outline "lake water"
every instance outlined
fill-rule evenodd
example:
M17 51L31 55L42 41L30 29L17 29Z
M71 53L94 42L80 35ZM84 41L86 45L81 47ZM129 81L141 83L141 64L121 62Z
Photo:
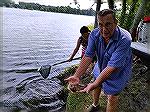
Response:
M59 80L53 78L51 77L58 75L66 67L68 67L74 64L79 63L79 60L66 63L52 67L49 77L47 79L43 79L40 74L33 70L45 65L51 65L57 62L60 62L68 59L74 48L77 40L80 35L79 30L83 25L87 25L93 23L94 23L94 17L79 15L66 14L46 12L26 10L10 8L0 8L0 15L2 20L1 23L1 37L2 37L0 41L2 46L2 55L1 57L2 61L1 65L0 70L3 75L1 75L0 80L2 85L1 88L0 99L2 99L0 103L1 107L3 107L3 111L9 112L14 111L22 110L23 109L29 111L35 111L47 108L50 112L55 111L61 111L65 105L65 101L62 97L63 93L61 93L62 87ZM76 57L80 56L81 53L80 50Z

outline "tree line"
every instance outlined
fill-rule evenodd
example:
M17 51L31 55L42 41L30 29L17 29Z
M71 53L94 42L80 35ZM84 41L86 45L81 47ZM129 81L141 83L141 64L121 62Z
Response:
M65 13L70 14L85 15L91 16L95 16L95 12L92 8L88 10L82 9L82 10L78 8L72 8L69 6L53 6L47 5L49 6L43 5L41 5L37 3L31 3L19 2L19 4L14 4L16 3L9 1L11 2L5 2L1 3L0 1L0 6L3 7L19 8L21 9L36 10L44 11L49 12Z
M108 5L110 9L112 9L116 11L116 15L119 22L119 25L124 28L128 30L131 34L133 38L133 40L135 40L136 34L136 30L138 26L139 23L144 16L150 16L150 0L107 0ZM96 12L100 10L101 5L103 5L103 4L102 0L93 0L93 3L96 3L96 11L91 8L88 10L82 10L79 8L72 8L69 6L57 6L57 7L48 5L50 6L41 5L37 3L31 3L19 2L19 4L15 4L12 0L0 0L0 6L3 7L3 6L7 7L11 7L25 9L33 10L37 10L51 12L64 13L73 14L82 15L95 16L95 22L94 27L96 27L98 26L97 21L97 17ZM118 10L119 9L115 9L115 3L119 1L122 2L122 8Z

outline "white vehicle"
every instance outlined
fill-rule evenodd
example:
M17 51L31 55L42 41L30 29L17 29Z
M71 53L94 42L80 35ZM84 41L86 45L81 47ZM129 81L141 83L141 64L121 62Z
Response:
M139 24L137 31L137 42L132 42L131 46L133 54L139 57L144 64L149 67L150 67L150 16L146 17L144 17L144 18Z

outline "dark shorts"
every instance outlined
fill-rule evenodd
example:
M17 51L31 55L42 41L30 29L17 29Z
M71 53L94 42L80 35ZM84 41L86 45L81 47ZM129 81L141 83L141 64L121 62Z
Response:
M103 82L101 86L100 84L100 88L102 88L102 89L106 95L112 95L116 96L120 94L123 89L127 86L127 81L124 81L117 83L118 80L112 80L114 81L110 80L107 80ZM95 81L96 79L100 74L100 71L98 65L98 63L96 63L93 70L93 77Z

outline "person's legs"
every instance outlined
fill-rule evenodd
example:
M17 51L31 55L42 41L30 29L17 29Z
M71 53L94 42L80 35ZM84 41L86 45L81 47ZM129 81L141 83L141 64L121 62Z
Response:
M101 88L99 87L98 87L92 91L93 104L96 106L99 104L99 97L101 92Z
M100 86L96 88L92 91L92 95L93 103L87 110L87 112L94 112L99 111L100 108L99 103L99 99L101 91L102 86ZM93 73L93 78L92 83L95 79L96 81L96 79L99 75L100 73L98 65L98 63L94 64L93 62L94 67L94 69L92 65L93 72L92 75Z
M118 95L109 95L107 96L108 98L107 105L106 112L117 112L118 100Z
M99 103L99 97L101 92L101 88L99 87L98 87L92 91L93 104L92 105L88 107L87 112L95 112L99 111L100 108Z

